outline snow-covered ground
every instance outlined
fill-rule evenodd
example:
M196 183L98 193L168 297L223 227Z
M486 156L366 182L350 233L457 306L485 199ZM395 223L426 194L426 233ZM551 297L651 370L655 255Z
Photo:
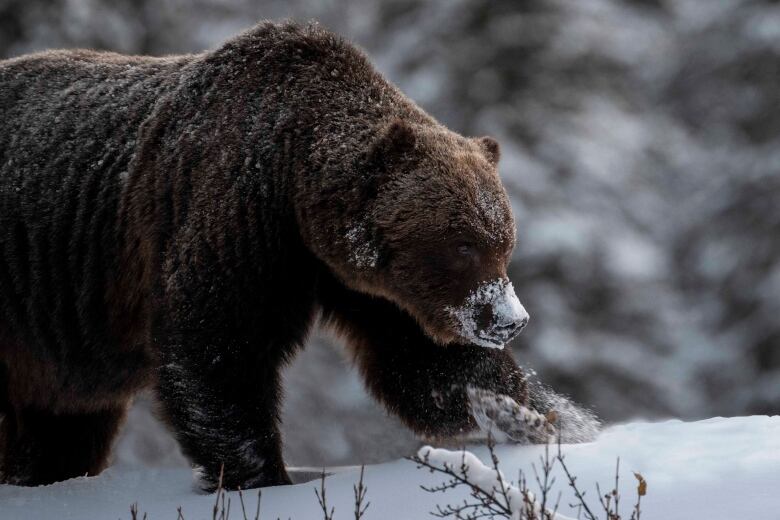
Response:
M727 419L717 418L691 423L672 421L653 423L634 423L609 427L594 443L562 446L566 462L597 512L595 485L599 481L604 489L611 489L617 456L621 458L621 491L627 514L635 494L636 482L631 472L640 472L648 481L648 494L642 500L642 518L647 520L700 519L710 520L740 518L755 520L780 518L780 417L754 416ZM40 488L0 487L0 519L97 519L130 518L129 506L137 501L140 513L146 512L151 520L176 519L179 505L185 519L211 518L214 496L194 492L191 471L180 468L150 468L123 462L97 477L79 479ZM425 519L437 504L455 503L467 497L465 491L450 491L444 494L430 494L420 489L420 484L433 485L443 481L442 476L419 469L410 461L398 460L366 467L365 477L370 505L364 520ZM300 520L315 520L322 517L314 492L317 481L263 490L261 519L290 518ZM340 469L326 480L327 500L335 509L335 520L354 518L353 486L359 476L359 468ZM502 445L497 448L502 470L511 479L520 469L532 475L531 464L538 463L543 447ZM556 488L563 491L560 512L569 516L577 516L568 506L573 498L558 467ZM241 518L237 495L231 493L231 518ZM248 509L254 512L256 492L247 492ZM488 463L485 447L474 447L473 452Z

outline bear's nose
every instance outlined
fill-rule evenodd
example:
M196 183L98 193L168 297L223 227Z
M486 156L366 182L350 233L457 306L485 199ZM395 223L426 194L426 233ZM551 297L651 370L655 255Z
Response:
M518 299L511 284L507 283L499 295L493 303L493 324L490 328L490 333L502 342L507 343L518 335L525 327L529 320L529 315Z
M510 341L520 334L528 323L529 319L528 315L515 318L509 322L496 324L496 325L493 329L494 334L502 339L506 342Z

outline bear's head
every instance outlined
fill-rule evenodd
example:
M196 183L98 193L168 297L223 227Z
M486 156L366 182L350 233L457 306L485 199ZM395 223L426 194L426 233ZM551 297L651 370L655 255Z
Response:
M499 145L493 138L465 138L437 125L411 123L396 119L384 124L376 133L367 152L361 156L357 185L349 190L360 195L347 206L337 238L330 243L326 263L352 289L391 300L414 317L429 337L440 344L459 343L500 348L520 332L528 320L528 315L519 301L507 276L507 267L515 242L515 226L509 200L497 173Z

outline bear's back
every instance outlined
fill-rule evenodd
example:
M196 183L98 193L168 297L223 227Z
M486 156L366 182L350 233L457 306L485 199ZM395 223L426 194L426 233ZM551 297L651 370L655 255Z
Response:
M328 144L341 139L328 128L362 113L359 127L364 133L369 122L408 103L373 68L361 51L342 39L315 26L262 23L214 51L199 55L150 58L80 50L45 52L0 62L0 365L11 349L28 356L31 362L57 367L58 381L47 383L46 388L76 384L78 369L106 375L105 386L119 389L122 377L132 379L133 367L145 366L145 313L161 264L158 253L173 234L166 198L157 215L147 202L171 196L172 178L181 173L189 184L196 158L206 164L196 180L212 188L224 178L223 171L240 171L259 163L272 166L285 148L273 145L288 138L284 129L300 130L300 116L326 123L307 127L308 132L328 133ZM278 222L295 222L284 190L292 183L280 178L280 189L267 191L276 198L264 206L262 220L268 236L262 244L281 245ZM222 161L226 139L237 137L233 148L257 153L256 161L232 154L238 166L231 170ZM249 124L264 141L235 132ZM320 146L330 155L313 159L320 162L328 160L337 146ZM186 173L177 171L179 158L188 157ZM199 202L212 205L213 196ZM417 110L409 103L408 114Z
M51 364L88 363L105 357L113 347L109 293L118 276L119 222L117 216L119 200L135 150L138 129L153 110L155 102L191 57L161 58L134 57L80 50L44 52L0 62L0 359L12 349L33 360Z

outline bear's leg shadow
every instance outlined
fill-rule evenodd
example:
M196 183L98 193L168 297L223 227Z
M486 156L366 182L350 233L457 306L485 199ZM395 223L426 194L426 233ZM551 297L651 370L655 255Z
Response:
M0 428L0 482L19 485L43 485L85 475L97 475L107 466L112 444L125 416L127 407L123 405L99 411L79 413L56 413L27 407L18 411L6 410Z
M526 404L528 400L525 377L507 349L502 350L460 345L443 346L436 344L426 336L413 318L390 301L365 295L348 289L329 275L320 280L318 297L322 310L323 322L344 337L371 394L415 432L425 436L447 436L463 434L476 430L478 426L471 408L468 392L469 388L477 388L507 396L520 404Z

